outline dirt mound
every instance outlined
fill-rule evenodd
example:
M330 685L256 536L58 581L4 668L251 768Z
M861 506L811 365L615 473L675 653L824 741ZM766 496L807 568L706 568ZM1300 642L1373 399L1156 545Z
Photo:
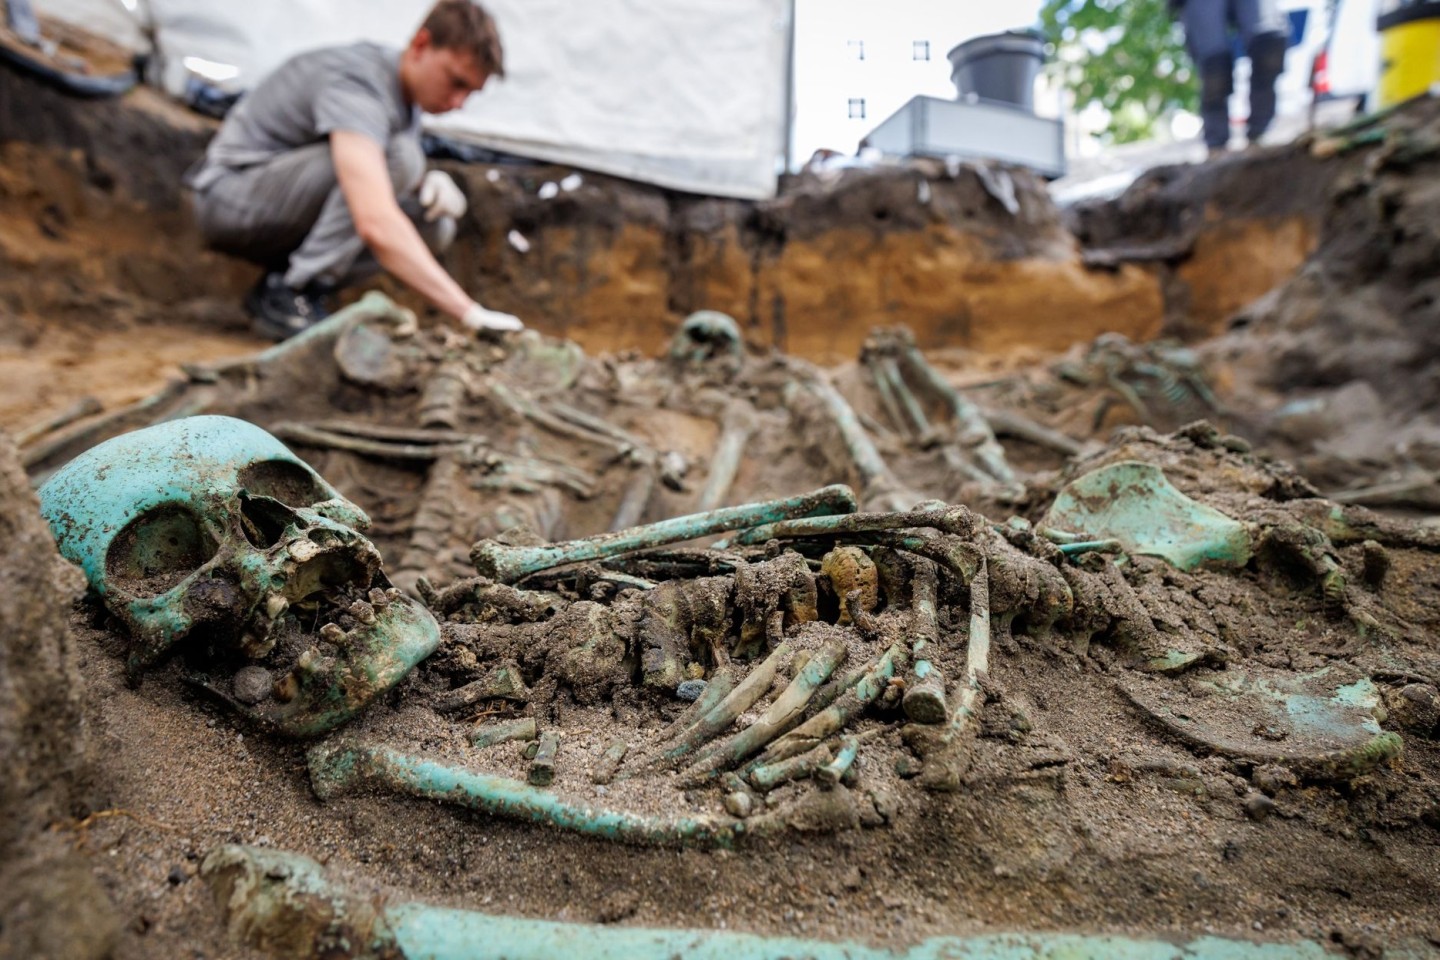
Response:
M1312 152L1343 156L1345 165L1328 192L1319 247L1293 279L1236 317L1233 332L1206 347L1206 355L1233 380L1228 390L1237 409L1245 411L1246 434L1296 462L1310 478L1332 490L1353 486L1373 489L1348 491L1344 500L1435 509L1440 500L1435 478L1440 465L1440 315L1440 280L1440 102L1424 98L1408 108L1312 144Z
M65 617L71 601L83 592L83 578L56 556L51 536L38 516L37 505L8 434L0 433L0 536L7 546L0 564L0 751L6 759L6 774L0 789L0 956L68 956L81 960L106 956L118 938L118 923L87 862L68 846L69 834L56 835L51 829L74 819L85 807L89 742L84 721L85 689L78 667L79 658Z

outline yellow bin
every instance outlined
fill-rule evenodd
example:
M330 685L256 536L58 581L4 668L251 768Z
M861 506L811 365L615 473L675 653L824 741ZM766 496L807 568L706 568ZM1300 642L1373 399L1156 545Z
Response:
M1423 94L1433 86L1440 83L1440 0L1426 0L1407 2L1400 0L1388 0L1381 5L1382 12L1378 20L1381 45L1381 68L1377 94L1377 107L1390 106Z

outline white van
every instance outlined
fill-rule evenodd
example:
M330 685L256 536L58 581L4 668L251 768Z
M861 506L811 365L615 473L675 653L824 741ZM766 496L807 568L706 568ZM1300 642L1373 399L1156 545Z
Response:
M1312 121L1317 125L1326 126L1345 122L1355 114L1369 109L1379 80L1381 47L1378 29L1379 0L1336 0L1325 42L1316 55L1311 76L1313 99Z

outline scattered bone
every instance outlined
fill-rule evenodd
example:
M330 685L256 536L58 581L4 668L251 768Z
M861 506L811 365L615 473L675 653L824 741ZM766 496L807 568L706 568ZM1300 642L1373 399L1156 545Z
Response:
M555 760L559 747L559 737L555 732L542 733L537 743L537 747L528 769L527 776L528 782L535 786L548 786L553 782L555 775Z
M614 779L629 749L628 743L623 740L614 740L607 747L591 772L591 782L598 785L605 785L611 783Z
M509 722L476 727L469 735L470 743L477 748L485 748L504 743L518 741L534 741L539 735L536 721L532 716Z
M450 713L469 708L488 700L501 699L523 703L528 701L530 692L516 668L509 666L501 666L492 670L484 677L442 695L434 702L434 709L441 713Z

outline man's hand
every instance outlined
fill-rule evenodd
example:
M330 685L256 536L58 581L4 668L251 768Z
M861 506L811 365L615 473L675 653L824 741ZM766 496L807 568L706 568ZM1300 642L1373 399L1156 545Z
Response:
M424 220L432 222L444 216L457 220L463 216L468 208L468 204L463 193L449 175L440 170L431 170L424 176L419 192L419 201L424 211Z
M473 303L463 316L462 323L468 329L475 332L486 331L516 331L524 329L524 324L513 315L487 309L478 303Z

